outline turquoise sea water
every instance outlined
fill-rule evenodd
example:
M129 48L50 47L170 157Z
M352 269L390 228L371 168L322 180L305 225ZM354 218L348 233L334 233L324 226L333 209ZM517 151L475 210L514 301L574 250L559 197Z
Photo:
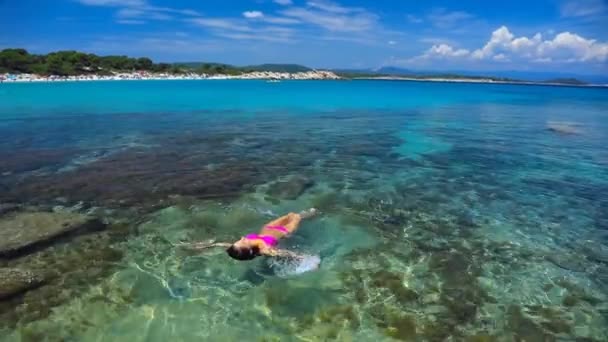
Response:
M149 81L28 84L0 84L0 203L17 203L33 210L73 211L98 217L108 224L106 230L62 240L33 256L1 260L2 265L32 269L59 268L63 271L40 288L0 303L0 341L68 341L234 341L243 339L265 341L445 341L572 341L606 341L608 335L608 89L509 85L374 81L299 81L277 83L232 81ZM282 247L322 257L319 271L293 275L293 265L280 260L232 261L221 249L198 254L176 246L180 241L235 240L281 214L316 206L323 214L305 223Z

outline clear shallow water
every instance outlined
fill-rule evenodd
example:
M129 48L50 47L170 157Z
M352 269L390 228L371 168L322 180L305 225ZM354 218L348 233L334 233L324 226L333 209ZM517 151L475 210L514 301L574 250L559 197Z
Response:
M0 307L0 336L7 340L142 340L237 340L245 334L260 340L470 340L479 341L523 339L527 341L565 340L602 341L608 338L608 154L608 91L604 89L441 83L364 81L349 82L149 81L0 85L0 202L23 203L42 209L56 206L93 214L109 222L108 230L57 244L35 258L38 268L59 262L67 274ZM233 262L221 250L198 254L174 246L179 242L215 239L228 242L258 227L276 215L315 206L324 214L306 223L283 247L322 257L320 270L298 275L285 274L285 266L265 261ZM577 127L578 134L562 134L548 129L556 121ZM2 261L4 266L33 265L28 258Z

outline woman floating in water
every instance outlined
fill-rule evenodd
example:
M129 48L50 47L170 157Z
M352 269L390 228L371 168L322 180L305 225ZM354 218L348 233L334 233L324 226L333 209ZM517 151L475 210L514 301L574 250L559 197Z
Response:
M298 214L294 213L290 213L266 224L258 234L249 234L234 243L218 243L212 242L191 244L190 247L196 249L204 249L214 247L228 247L226 251L233 258L239 260L251 260L258 256L288 257L295 258L301 258L303 257L290 251L275 248L280 239L284 238L292 234L297 230L302 219L306 219L315 216L317 213L316 209L312 208L311 209L303 211Z

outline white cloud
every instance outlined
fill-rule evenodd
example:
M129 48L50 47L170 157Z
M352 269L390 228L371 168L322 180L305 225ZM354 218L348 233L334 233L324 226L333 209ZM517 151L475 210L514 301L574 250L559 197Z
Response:
M84 5L91 6L96 6L117 7L118 9L114 16L117 18L117 23L124 24L142 24L146 22L146 20L169 20L174 19L173 15L176 15L190 17L196 17L200 16L200 13L191 9L181 9L155 6L151 5L145 0L75 0Z
M291 5L293 4L292 0L274 0L274 2L280 5L285 6Z
M493 55L493 60L500 62L507 62L511 60L506 56L507 55L500 53L502 54L498 54L494 56Z
M464 21L474 18L473 14L463 11L449 11L444 8L438 8L431 11L427 18L435 27L442 28L451 28Z
M134 18L142 18L150 20L170 20L174 18L170 15L164 13L156 11L149 11L140 9L132 8L124 8L116 11L116 17L123 21L128 19L135 20Z
M593 39L587 39L574 33L566 32L559 33L551 39L544 39L541 34L537 33L530 38L525 36L517 37L504 25L493 32L487 43L482 47L472 51L456 48L449 44L443 43L434 45L421 55L407 60L411 62L433 59L457 59L461 61L465 58L469 62L485 60L499 62L512 62L525 63L529 62L540 63L605 63L608 59L608 42L599 42Z
M223 18L195 18L188 21L198 26L201 26L206 28L233 31L241 31L246 32L253 31L252 28L237 21L233 19Z
M307 2L308 7L293 7L285 9L280 12L283 16L298 20L302 22L318 26L330 31L339 32L359 32L369 30L377 25L378 18L376 15L359 8L349 7L344 7L333 3L316 1Z
M604 12L607 10L607 6L604 0L568 0L563 2L561 8L560 7L562 17L587 17L596 15Z
M414 15L409 14L406 16L406 20L411 23L416 24L422 23L424 20L421 18Z
M245 18L252 19L256 19L264 17L264 13L263 13L260 11L246 11L242 13Z
M251 28L247 30L219 30L214 33L220 37L236 40L253 40L285 43L290 42L294 32L292 29L288 28L273 26L265 26L267 27Z
M359 8L355 8L345 7L340 5L332 2L319 0L315 1L311 1L307 2L307 6L314 8L327 12L332 13L345 14L363 10Z
M491 37L489 41L485 44L483 48L475 50L472 56L477 59L481 59L486 58L491 56L497 48L508 45L513 40L514 36L508 29L506 26L503 26L493 32Z
M191 23L209 30L215 36L235 40L251 40L286 43L291 41L295 31L291 28L276 26L259 26L257 25L249 26L244 19L220 18L194 18L187 20Z
M281 25L286 25L297 24L301 23L301 21L293 18L282 17L278 17L264 16L262 19L262 21L267 23Z
M293 18L284 17L270 16L265 15L262 11L246 11L242 13L243 17L271 24L282 25L288 25L301 23L301 21Z
M281 35L270 34L264 35L257 33L248 33L226 32L222 32L217 34L217 36L234 40L241 40L262 41L275 42L286 43L290 41L289 37L279 36Z
M608 43L604 43L591 39L587 39L579 35L568 32L563 32L556 35L553 39L543 40L542 36L539 32L531 38L525 37L515 37L506 26L503 26L493 32L489 41L481 48L474 51L472 57L479 60L492 58L501 55L524 60L551 61L572 62L586 62L590 61L601 62L608 60Z
M438 45L434 45L421 56L424 58L431 58L462 57L467 56L471 53L465 49L456 49L451 46L447 44L440 44Z
M576 34L568 32L563 32L555 36L553 40L545 41L538 45L538 53L539 57L543 57L564 56L569 61L580 61L584 62L589 61L593 61L606 62L608 59L608 42L602 43L592 39L586 39Z
M157 11L173 13L182 15L187 16L201 16L201 14L197 11L190 9L177 9L164 7L148 6L144 8L150 11Z
M127 25L138 25L145 24L146 22L142 20L121 19L120 19L116 21L117 23Z

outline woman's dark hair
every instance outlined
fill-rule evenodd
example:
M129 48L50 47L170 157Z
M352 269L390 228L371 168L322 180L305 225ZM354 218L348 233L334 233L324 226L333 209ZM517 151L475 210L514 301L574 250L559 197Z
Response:
M226 250L226 251L229 256L237 260L245 261L246 260L251 260L260 255L260 251L258 247L256 246L245 248L238 248L233 245Z

